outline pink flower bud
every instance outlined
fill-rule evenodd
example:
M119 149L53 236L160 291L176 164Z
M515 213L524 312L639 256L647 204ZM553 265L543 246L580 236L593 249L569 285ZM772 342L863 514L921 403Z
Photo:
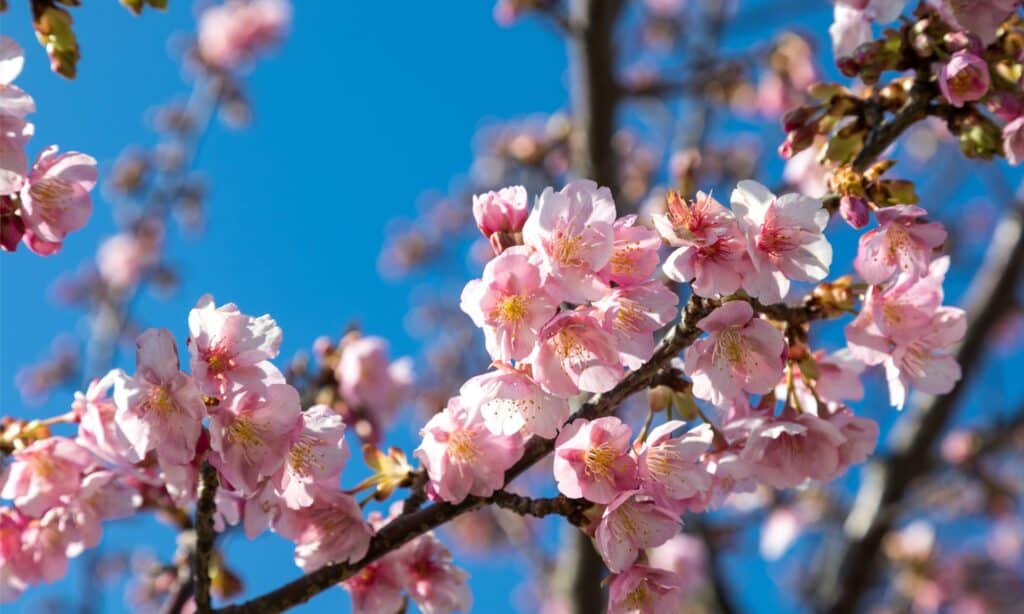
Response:
M528 197L525 188L521 186L511 186L496 192L492 191L473 197L473 213L478 227L486 238L497 232L510 233L516 233L521 231L528 215Z
M939 76L939 85L944 96L956 107L962 107L965 102L977 101L983 97L989 88L990 78L987 63L981 58L967 51L958 51L942 69Z
M870 210L867 202L863 197L855 196L843 196L840 201L839 211L842 218L853 228L857 230L864 228L870 222Z
M1024 114L1006 125L1003 130L1002 135L1004 154L1011 165L1020 165L1024 160Z

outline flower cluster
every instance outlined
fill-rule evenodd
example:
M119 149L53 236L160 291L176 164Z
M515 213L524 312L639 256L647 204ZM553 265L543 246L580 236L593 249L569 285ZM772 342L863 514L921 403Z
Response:
M344 418L330 407L317 404L303 411L298 392L269 360L277 356L283 333L270 316L251 317L232 304L218 305L204 295L188 315L189 373L182 372L175 340L166 329L149 329L138 336L135 374L115 369L78 394L67 420L79 424L75 438L51 436L38 424L28 423L16 441L11 463L0 485L0 495L15 505L0 509L0 559L3 563L2 596L9 601L29 585L62 577L69 559L99 542L101 521L130 515L139 508L172 510L194 503L204 465L215 471L219 485L215 500L217 525L241 524L251 538L269 528L295 543L295 564L308 571L335 561L356 561L364 556L375 528L364 519L359 505L337 485L349 455ZM430 536L424 536L388 558L390 565L410 568L397 575L410 583L402 585L419 605L441 611L468 607L464 573L451 566L448 552ZM339 365L341 387L358 402L393 411L394 393L383 401L373 397L388 372L380 373L379 340L367 337L364 350L349 352L351 365Z
M792 281L818 282L827 276L832 259L832 249L823 232L829 218L820 200L798 194L786 194L778 198L758 182L742 180L732 194L730 211L709 195L699 191L696 199L689 205L676 193L669 193L667 214L653 216L660 235L671 245L678 247L666 261L664 271L669 278L681 282L690 282L696 295L710 298L729 295L742 288L751 296L767 303L778 302L787 296Z
M934 258L935 250L945 242L946 230L939 223L921 221L926 211L910 205L882 208L875 213L879 226L861 236L854 267L870 286L860 313L846 328L847 342L854 355L868 365L883 365L893 406L903 408L908 387L913 386L934 395L949 392L960 377L960 368L948 349L963 337L966 331L966 318L963 309L943 305L943 281L949 266L949 257Z
M225 3L205 8L199 19L197 50L199 55L204 62L218 69L231 70L248 64L269 48L282 40L290 24L292 8L288 0L257 0L249 1L229 0Z
M24 118L35 110L35 103L31 96L13 84L24 64L23 52L16 42L6 36L0 36L0 249L14 252L20 240L34 253L45 256L58 252L68 234L83 227L91 215L92 205L89 194L97 180L96 161L90 156L73 151L59 154L56 144L45 148L38 156L32 167L28 168L25 145L34 133L35 126Z

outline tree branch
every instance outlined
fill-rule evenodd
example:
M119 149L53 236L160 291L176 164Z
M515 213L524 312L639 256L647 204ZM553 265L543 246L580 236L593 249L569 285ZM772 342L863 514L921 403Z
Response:
M584 499L572 499L562 495L550 498L533 498L516 494L500 489L488 498L488 502L523 516L532 516L540 518L554 514L566 517L573 524L580 527L585 521L583 514L592 504Z
M929 465L929 452L954 413L957 404L981 363L986 339L1001 319L1015 304L1015 288L1024 267L1024 206L1018 204L1012 213L1000 223L995 232L982 269L972 285L967 304L969 327L956 355L963 371L961 378L950 392L941 396L918 395L911 411L894 429L890 437L890 453L872 462L865 469L864 479L845 522L840 543L826 558L816 598L817 611L841 614L855 611L860 600L872 581L878 552L883 539L895 519L900 504L915 479L924 473Z
M352 563L335 563L324 567L248 602L219 609L223 613L243 612L248 613L279 612L308 600L317 594L352 576L367 565L415 538L436 528L460 515L488 504L488 499L480 497L469 497L458 504L436 503L408 514L402 514L380 529L372 539L366 555L359 561ZM696 322L709 313L716 303L693 296L684 309L681 322L672 328L659 344L650 360L635 371L628 374L610 392L595 395L570 417L569 421L580 418L593 419L611 414L627 397L646 388L664 366L699 337L702 331L696 327ZM505 486L550 453L554 447L554 440L534 438L527 443L523 457L505 473Z
M210 586L211 582L209 570L215 537L214 520L213 516L216 510L215 496L219 483L216 469L206 460L201 467L198 499L196 507L196 543L193 559L196 610L201 614L211 613Z

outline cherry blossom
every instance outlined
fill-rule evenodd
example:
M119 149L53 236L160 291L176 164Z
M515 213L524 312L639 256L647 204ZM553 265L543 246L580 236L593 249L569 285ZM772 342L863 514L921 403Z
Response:
M815 351L811 357L817 377L808 377L796 361L792 364L790 378L783 378L775 388L776 397L782 399L787 398L791 384L801 410L821 416L825 408L819 406L819 400L827 404L836 404L846 401L857 401L863 398L865 391L860 377L865 368L864 362L857 358L851 350L845 348L827 355L822 351Z
M609 585L609 595L608 614L672 614L685 610L686 595L681 588L684 580L673 572L642 565L634 565L613 577Z
M282 331L269 315L254 317L242 314L234 303L230 303L217 307L211 295L203 295L188 315L189 333L188 346L191 356L190 365L193 377L206 394L221 396L237 388L253 389L265 384L284 383L283 376L267 361L277 356L282 339Z
M548 394L525 372L502 363L496 363L496 370L469 379L460 390L463 403L481 414L486 427L496 435L534 434L546 438L554 438L561 426L569 416L570 408L567 400Z
M317 486L335 487L349 456L349 452L344 438L345 426L341 416L325 405L316 405L301 413L302 428L294 430L277 486L280 496L289 507L304 507L313 504Z
M91 454L72 440L64 437L51 437L33 443L11 454L13 461L1 477L0 497L12 500L23 511L33 516L39 516L61 503L62 497L75 494L79 491L83 474L96 464Z
M492 191L473 196L472 208L477 227L484 236L489 238L496 233L514 234L522 231L529 212L528 194L524 186L511 186L496 191Z
M376 614L380 612L400 612L403 606L403 585L400 576L398 559L394 556L386 556L367 565L354 575L340 584L350 594L352 601L352 611L356 614Z
M57 146L50 146L40 153L20 191L22 217L26 226L23 242L34 252L40 255L48 255L58 252L68 233L83 228L91 214L92 204L89 195L97 180L96 160L89 156L75 151L57 154Z
M664 240L678 248L666 259L663 270L669 278L679 282L692 282L693 291L700 296L711 297L731 294L740 288L746 275L752 272L752 266L746 251L746 244L733 214L710 195L700 192L690 206L676 193L670 192L668 198L668 211L666 215L654 214L653 219L656 227Z
M351 496L332 489L325 489L318 492L313 505L297 510L286 510L277 528L280 533L295 543L295 564L305 571L313 571L325 565L336 562L355 562L366 554L372 532L370 526L363 518L360 508Z
M988 90L990 82L989 69L987 63L981 58L966 50L961 50L954 54L942 68L939 75L939 85L943 95L954 107L962 107L964 103L980 100Z
M609 570L616 573L623 571L635 562L640 551L644 549L659 546L678 533L681 524L677 514L662 505L653 497L639 490L627 490L616 495L605 509L595 532L595 546Z
M200 393L191 377L180 371L176 345L169 331L165 329L148 329L136 341L136 375L130 378L119 370L114 373L114 398L117 408L115 419L118 426L128 439L138 456L143 457L149 450L155 450L158 457L165 462L176 464L188 463L194 457L206 409Z
M579 309L559 313L540 331L538 344L530 360L536 381L549 393L567 398L583 392L604 392L612 388L622 377L623 371L614 339L603 327L597 316L597 312L591 309Z
M702 425L677 437L673 437L672 433L685 427L685 422L677 420L670 420L652 429L639 451L637 461L641 486L649 492L655 493L667 500L686 500L711 488L712 477L699 461L711 444L713 434L709 425Z
M593 304L606 330L612 334L619 351L620 360L627 368L637 369L652 356L655 346L654 333L671 322L677 315L678 296L659 281L652 280L640 285L615 288L606 296Z
M307 424L300 416L300 400L297 390L286 384L267 385L264 396L252 391L245 391L229 398L210 418L210 445L215 454L210 457L211 462L231 484L245 494L257 491L260 478L271 476L286 463L293 460L292 435L301 441L302 434L293 435ZM282 488L287 489L294 475L287 472L282 481ZM290 492L293 502L305 501L304 493ZM294 484L295 488L304 489L303 484ZM293 464L288 471L296 471Z
M536 343L539 331L555 313L559 302L549 294L541 278L541 271L531 260L529 251L521 246L508 249L490 261L485 267L482 279L469 282L462 293L461 307L485 333L485 338L488 351L495 360L519 360L527 357Z
M731 197L731 206L747 239L748 252L755 272L745 278L743 287L751 295L765 302L781 301L789 292L791 280L815 282L823 279L828 273L832 258L832 247L823 234L829 217L820 200L797 194L787 194L777 198L764 186L754 181L747 180L740 182Z
M346 339L343 343L343 351L335 372L341 394L349 404L371 411L380 420L388 422L407 397L413 382L411 359L405 358L389 361L389 344L379 337L361 336L354 339Z
M556 441L553 468L559 491L568 497L583 498L596 503L609 503L619 492L635 488L638 483L636 460L629 454L632 429L617 418L609 416L592 420L578 419L563 428Z
M291 4L285 0L254 0L247 2L236 0L228 0L222 4L205 8L199 19L198 50L203 60L221 69L233 69L250 62L269 47L277 43L283 38L291 20Z
M551 292L560 298L575 304L600 298L606 287L597 274L610 262L614 245L615 205L610 191L589 180L575 180L558 192L548 188L540 195L524 226L523 232L525 243L541 255L543 273L557 289Z
M658 267L659 263L658 251L661 244L657 232L637 224L637 218L634 214L616 219L613 224L613 249L609 262L600 272L601 279L607 283L612 282L620 286L629 286L642 283L650 277Z
M40 581L38 570L31 559L30 553L24 546L24 533L31 519L15 507L1 506L0 511L0 603L9 603L17 599L27 587Z
M27 115L35 111L35 104L33 98L12 83L20 75L24 62L23 50L14 40L6 36L0 36L0 196L18 192L24 184L27 170L27 158L23 148L34 132L34 126L24 120Z
M93 548L99 544L101 535L101 525L102 521L124 518L132 515L141 499L132 487L122 482L119 474L109 471L95 471L85 476L81 483L81 489L67 502L67 513L74 526L74 538L69 540L69 546L82 549Z
M942 18L955 28L967 30L975 34L987 45L995 39L998 28L1007 17L1015 10L1018 0L977 0L970 2L964 2L960 0L929 0L929 3L937 9Z
M76 392L72 408L79 422L79 428L75 441L100 459L115 466L124 467L137 462L141 459L118 425L115 418L117 408L112 398L108 396L115 382L116 371L91 382L85 393Z
M423 463L430 478L430 486L440 499L453 503L459 503L469 495L488 496L504 485L504 472L522 456L523 450L522 436L517 435L494 435L488 429L479 413L468 408L460 397L453 397L443 411L434 415L421 430L423 441L414 454Z
M743 392L763 394L772 390L782 374L785 343L781 333L765 321L757 317L749 304L743 301L733 301L726 303L698 322L697 326L710 335L697 341L685 351L685 371L693 379L693 394L720 407Z
M837 427L846 440L839 448L839 465L843 468L864 462L875 450L879 434L879 427L876 421L854 415L849 409L842 408L827 419Z
M750 464L758 480L772 487L781 489L799 486L807 479L828 480L834 477L842 468L839 457L839 447L846 442L846 438L834 424L810 414L802 413L790 417L768 418L754 418L754 424L742 454L744 460Z
M472 606L472 596L467 585L468 574L454 565L449 551L430 532L417 538L400 549L397 554L401 580L410 596L420 610L426 614L430 614L459 611L468 613Z
M1003 151L1007 160L1011 165L1016 166L1021 165L1024 161L1024 114L1007 123L1004 127L1002 133Z

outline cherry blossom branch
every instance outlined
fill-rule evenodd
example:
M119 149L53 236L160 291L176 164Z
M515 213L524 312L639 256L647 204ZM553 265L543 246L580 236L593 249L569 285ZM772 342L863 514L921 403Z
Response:
M196 509L196 542L193 559L196 610L202 614L211 612L210 589L210 563L215 539L214 516L216 509L215 497L219 483L216 469L207 461L201 466Z
M570 523L580 527L585 521L583 514L592 504L584 499L572 499L562 495L550 498L533 498L520 495L503 490L499 490L489 497L488 501L499 507L509 510L524 516L528 515L541 518L554 514L566 517Z
M352 576L366 566L417 537L434 529L461 515L491 503L487 498L472 496L457 504L436 503L409 513L402 514L380 529L371 540L368 550L362 559L353 563L337 563L328 565L250 601L215 610L223 614L244 612L248 613L279 612L307 601L321 592ZM662 368L700 336L702 332L695 323L710 313L716 303L694 296L685 307L681 321L666 334L649 360L637 370L629 373L609 392L593 396L569 418L569 422L581 418L591 419L611 415L624 400L633 394L643 390L653 381ZM554 440L533 437L527 444L522 458L505 473L505 486L554 450Z
M1024 206L1018 203L1013 212L998 225L983 266L973 284L967 301L968 329L956 357L963 370L962 377L948 394L936 397L921 395L909 415L897 424L890 438L890 450L887 455L874 461L866 467L864 480L844 524L841 542L826 562L816 598L818 611L841 614L855 611L877 568L875 563L883 539L896 518L899 506L914 480L922 475L928 467L929 451L948 423L982 359L986 339L1002 318L1015 305L1014 292L1024 267Z

